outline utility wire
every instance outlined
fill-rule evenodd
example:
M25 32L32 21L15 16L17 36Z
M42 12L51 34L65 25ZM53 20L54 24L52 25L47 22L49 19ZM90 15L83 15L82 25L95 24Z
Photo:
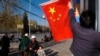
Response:
M31 4L31 5L39 10L41 9L39 8L34 4L33 3L28 1L29 0L24 0L27 2Z
M10 4L12 4L18 8L27 12L33 15L41 18L44 19L44 18L36 14L24 9L24 8L21 7L13 3ZM4 0L5 2L10 3L10 2Z

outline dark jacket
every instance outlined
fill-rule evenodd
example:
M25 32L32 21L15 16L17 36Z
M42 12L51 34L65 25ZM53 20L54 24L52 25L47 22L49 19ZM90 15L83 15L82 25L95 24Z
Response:
M76 22L74 14L74 11L72 10L69 11L70 15L70 20L71 26L73 33L74 37L73 35L73 41L70 49L71 51L74 55L75 56L98 56L98 51L100 48L100 32L96 32L96 31L92 29L88 29L81 26L80 25L80 24Z
M31 40L28 46L28 49L31 48L33 49L30 51L35 52L35 50L38 50L39 46L38 40L37 42L36 40L33 44Z
M27 48L30 41L29 37L25 36L24 36L19 45L19 49L23 51L27 49L25 48Z
M2 39L1 40L1 48L2 46L1 52L2 56L6 56L5 55L7 56L9 52L10 42L10 40L8 36L4 35Z

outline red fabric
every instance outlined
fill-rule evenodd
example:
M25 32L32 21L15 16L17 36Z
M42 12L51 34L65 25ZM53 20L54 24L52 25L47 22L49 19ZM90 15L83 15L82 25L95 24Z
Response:
M49 25L53 35L53 38L55 41L56 42L62 41L68 39L72 38L73 35L70 27L69 15L68 14L69 9L67 5L63 4L59 4L59 1L55 2L45 5L42 6L42 8L47 19L49 23ZM54 11L52 12L51 12L50 13L50 8L53 9L51 11Z
M58 3L63 4L67 4L70 0L59 0Z

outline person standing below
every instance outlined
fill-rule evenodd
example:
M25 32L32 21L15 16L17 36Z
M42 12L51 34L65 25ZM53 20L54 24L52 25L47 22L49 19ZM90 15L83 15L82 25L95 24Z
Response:
M45 52L43 48L43 46L39 45L39 49L37 51L38 56L46 56Z
M10 51L9 50L10 44L10 40L7 34L8 33L6 33L1 40L1 45L2 49L1 50L1 55L0 56L8 56L8 54Z
M48 42L49 40L48 35L47 37L46 33L42 39L43 42Z
M31 40L28 47L30 54L30 56L38 56L37 53L38 47L39 49L39 44L37 40L36 41L36 37L37 36L33 35L31 36Z
M73 54L73 56L99 56L100 48L100 32L96 32L93 27L94 27L95 23L95 16L93 12L92 14L92 12L88 10L84 11L80 14L80 23L77 23L75 19L74 12L72 8L72 5L70 1L68 4L68 5L70 9L69 12L70 18L70 22L73 33L73 41L71 46L70 49Z
M22 55L25 56L29 55L28 54L27 47L30 41L29 36L28 38L28 33L25 33L25 34L22 39L19 45L19 50L23 51L22 52Z
M15 37L14 33L13 33L10 38L11 41L13 41Z

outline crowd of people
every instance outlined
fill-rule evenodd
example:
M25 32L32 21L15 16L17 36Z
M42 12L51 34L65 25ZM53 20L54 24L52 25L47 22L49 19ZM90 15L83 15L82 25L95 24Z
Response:
M20 52L21 50L22 54L21 56L30 56L28 55L33 56L46 56L45 52L42 45L40 44L39 43L36 39L36 37L37 36L33 35L30 37L29 38L28 33L25 33L21 40L20 39L19 50ZM0 56L8 56L8 53L10 53L10 43L15 37L13 33L10 37L9 37L7 33L3 35L3 38L2 36L0 43L1 41L1 45Z
M22 56L29 56L27 55L34 56L46 56L45 51L44 52L43 48L36 39L36 36L34 35L31 36L31 38L29 38L27 32L24 37L23 35L23 37L21 41L19 46L19 50L22 51Z

